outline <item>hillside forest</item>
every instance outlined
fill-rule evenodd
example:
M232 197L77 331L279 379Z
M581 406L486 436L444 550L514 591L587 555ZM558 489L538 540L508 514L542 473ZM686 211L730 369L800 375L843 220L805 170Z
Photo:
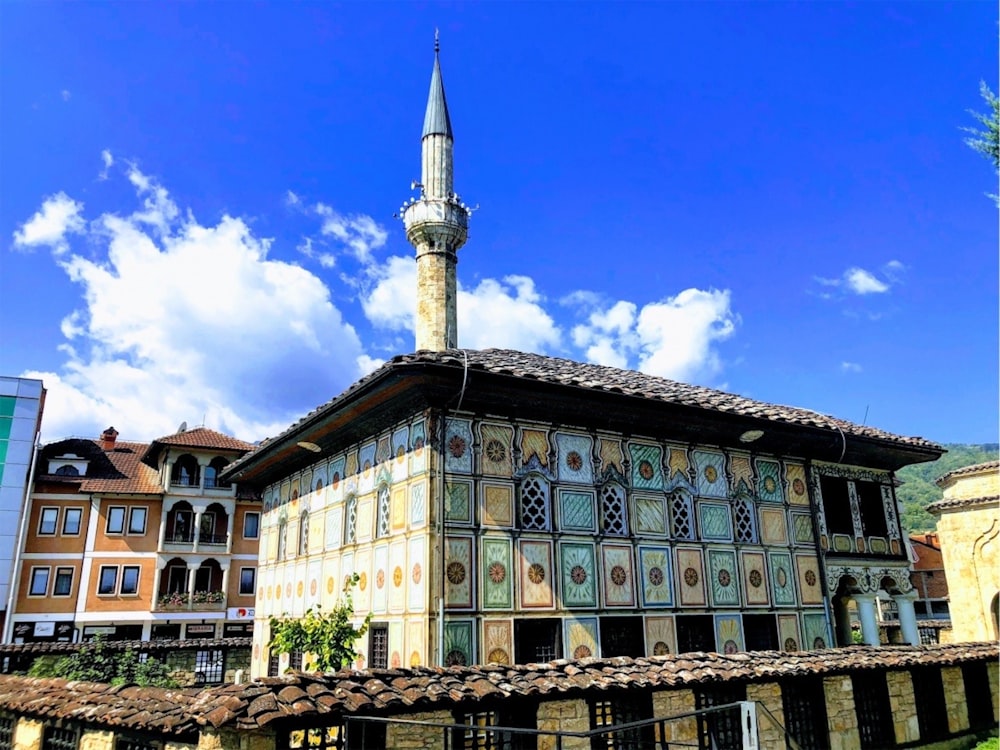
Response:
M904 527L912 532L933 531L936 525L937 518L925 510L927 505L942 498L943 494L940 488L935 484L935 480L956 469L997 459L1000 445L995 444L944 444L947 451L938 461L908 466L898 471L896 475L901 484L897 489L897 496L902 507L902 522Z

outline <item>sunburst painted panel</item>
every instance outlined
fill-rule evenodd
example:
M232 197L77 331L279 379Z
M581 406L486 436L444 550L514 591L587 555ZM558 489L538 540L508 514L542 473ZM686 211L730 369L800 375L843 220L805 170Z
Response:
M372 612L376 614L382 614L386 612L388 607L388 590L391 583L390 578L391 573L388 569L388 546L380 545L373 549L373 575Z
M719 653L732 654L745 650L741 619L739 615L715 615L715 624L716 646Z
M812 555L795 555L795 562L798 575L797 578L802 604L819 604L823 601L819 575L819 567L816 557Z
M568 618L563 621L563 634L565 646L565 652L570 659L583 659L598 656L599 651L598 626L598 621L596 617L584 617L582 618Z
M778 623L779 641L781 645L781 649L785 651L797 651L801 649L801 640L799 635L798 618L795 614L777 615Z
M587 484L594 484L592 451L593 447L593 441L589 436L576 434L556 432L555 437L557 452L557 467L558 479L563 482L571 482Z
M583 543L565 543L560 545L560 562L562 603L566 607L595 607L597 603L597 578L595 568L595 556L593 544Z
M662 490L663 486L662 457L662 451L661 446L630 442L628 448L631 459L631 481L634 488L639 489Z
M322 559L320 599L320 606L327 610L332 609L340 599L342 594L343 584L340 574L340 560L336 555Z
M740 602L735 552L727 550L708 550L712 602L714 606L738 606Z
M425 658L426 652L426 624L422 619L408 621L406 625L407 632L405 650L408 655L406 662L409 667L414 667L426 664Z
M519 541L519 572L518 583L521 606L525 608L550 608L554 606L554 600L552 582L552 543L545 541Z
M505 538L485 537L482 540L481 591L483 609L511 609L513 605L513 568L511 563L512 549L510 540Z
M409 453L410 469L411 475L424 471L427 466L427 458L428 452L426 444L426 431L425 422L422 420L413 424L410 435L411 449Z
M642 603L644 607L670 607L674 606L672 579L671 550L665 546L639 546Z
M702 539L710 541L732 541L733 535L731 510L728 504L704 501L698 501L697 506Z
M481 450L480 469L481 474L491 476L510 477L513 473L513 427L489 423L483 423L479 426Z
M356 552L354 570L359 574L359 581L352 593L352 597L355 607L355 612L361 614L367 614L371 609L372 590L373 586L372 579L371 550L362 549Z
M696 450L693 453L693 461L696 471L696 484L699 495L707 497L726 498L729 493L729 489L725 467L725 456L721 453L712 451Z
M445 623L445 662L446 666L469 665L476 663L473 635L474 620L453 620Z
M799 464L794 464L785 462L785 475L788 491L788 502L795 505L808 505L809 503L805 469L803 465Z
M600 438L599 443L599 455L601 463L600 470L603 473L608 471L608 469L613 468L621 474L624 474L624 457L620 439Z
M445 599L447 608L471 608L473 604L473 584L472 539L468 537L447 537L445 547Z
M319 605L321 601L320 583L322 576L322 565L320 559L315 559L309 562L306 577L307 583L306 583L305 606L307 609Z
M702 553L699 549L680 548L676 550L679 598L681 605L705 606L706 602L704 567Z
M615 607L621 606L634 607L636 598L633 569L632 547L624 545L601 545L603 576L604 606Z
M407 588L407 582L406 569L407 565L406 554L406 542L401 539L390 543L388 565L386 571L386 587L388 591L388 608L391 613L402 613L405 609L405 604Z
M760 458L756 458L755 462L758 475L757 494L761 501L765 502L784 503L784 494L780 471L780 466L777 461Z
M527 465L533 456L537 458L539 463L543 466L548 466L550 448L547 433L541 430L523 429L521 436L521 460L522 466Z
M791 555L787 552L771 551L768 555L769 578L771 582L773 599L776 606L792 606L796 604L796 597L794 580L795 574L792 565Z
M645 621L645 652L647 656L663 656L677 652L675 621L674 616L657 616L655 617L647 617Z
M755 552L741 551L740 554L745 602L747 606L765 606L770 603L765 566L765 555L761 552Z
M595 506L595 497L592 491L560 489L558 495L560 525L561 529L591 532L595 530L596 525Z
M831 643L827 629L826 616L821 612L815 614L807 613L802 613L803 645L809 650L820 649L829 647Z
M447 419L446 424L446 435L444 443L445 465L446 472L468 474L472 473L473 443L471 421L462 419Z
M786 524L785 511L783 508L776 508L760 507L761 529L761 539L763 544L772 545L787 545L788 539Z
M482 525L489 526L510 527L513 523L513 485L506 484L482 482L480 486L482 501Z
M407 609L411 612L423 612L427 605L427 593L428 584L427 573L428 563L426 557L426 539L422 537L408 539L407 560L403 567L403 578L402 585L407 592ZM393 571L395 586L395 567Z
M445 482L445 519L450 522L472 524L472 481L454 480Z
M513 621L509 619L485 619L483 623L483 645L484 663L493 664L509 665L513 663Z
M661 496L637 496L634 501L636 530L640 533L647 534L662 535L666 533L666 520L665 497Z

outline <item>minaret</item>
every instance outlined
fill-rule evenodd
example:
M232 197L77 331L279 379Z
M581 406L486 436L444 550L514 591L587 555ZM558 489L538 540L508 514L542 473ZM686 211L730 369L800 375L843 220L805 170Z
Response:
M457 252L467 239L470 210L464 206L453 188L453 139L440 68L438 37L435 33L435 57L422 135L422 181L411 186L420 188L420 197L405 204L401 212L408 240L416 249L418 295L416 325L416 350L442 351L457 347L457 302L456 279Z

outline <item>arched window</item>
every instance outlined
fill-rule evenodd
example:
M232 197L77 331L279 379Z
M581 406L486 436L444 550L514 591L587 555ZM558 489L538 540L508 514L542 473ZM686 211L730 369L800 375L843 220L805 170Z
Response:
M357 497L352 495L347 498L345 509L345 527L344 540L345 544L354 544L357 540Z
M216 457L210 463L205 472L205 479L204 486L208 489L215 488L222 489L226 489L230 487L230 483L221 481L218 477L227 464L227 459L220 457Z
M300 515L299 526L299 536L298 551L299 555L304 556L308 554L309 542L309 512L304 512Z
M199 467L196 459L191 454L185 454L178 457L173 466L171 477L171 483L174 485L188 487L197 487L199 484Z
M535 530L548 530L550 526L550 490L548 481L538 474L529 474L521 482L521 503L520 512L521 528Z
M80 475L78 470L75 466L71 465L63 465L56 470L55 474L59 476L73 477L77 477Z
M613 482L605 485L601 490L601 531L609 535L626 536L628 532L628 526L626 496L624 488L618 484Z
M378 489L377 502L376 538L387 537L390 532L390 496L388 486L383 485Z
M279 522L278 531L278 539L277 560L281 561L287 558L287 521L283 519Z
M737 542L752 543L757 543L757 528L755 510L752 498L748 495L742 494L732 499L732 505L734 521L735 534Z

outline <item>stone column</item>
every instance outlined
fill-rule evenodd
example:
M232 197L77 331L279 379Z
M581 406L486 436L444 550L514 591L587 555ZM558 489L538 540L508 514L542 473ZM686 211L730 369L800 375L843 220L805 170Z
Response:
M968 707L964 681L961 667L953 666L943 666L941 670L941 674L948 720L948 730L950 734L958 734L969 729Z
M228 511L227 516L227 530L226 553L228 554L232 553L235 514L235 508Z
M161 511L161 517L158 538L157 550L162 551L164 547L168 521L169 510L164 506Z
M653 693L653 716L658 717L669 717L693 713L696 709L696 702L694 692L689 689L678 689L676 690L658 690ZM680 746L690 745L697 746L698 742L698 727L694 716L678 720L664 722L664 729L665 737L658 739L666 746L676 743ZM750 686L748 686L748 699L755 699L750 697Z
M853 597L857 605L859 617L861 623L863 639L866 645L879 646L880 642L878 621L876 613L876 598L874 594L855 594Z
M192 604L192 598L196 583L196 576L197 568L189 564L188 567L188 575L187 598L188 607L190 608Z
M198 510L194 512L193 533L193 551L197 553L199 550L199 546L201 525L201 521L203 514L203 510Z
M587 702L581 698L574 700L558 700L544 701L538 705L536 717L538 730L545 732L586 732L590 730L590 714ZM560 745L558 737L549 734L537 736L537 746L538 750L589 750L591 746L590 739L579 737L562 737Z
M852 682L850 676L843 675L823 678L823 683L826 706L830 746L831 750L856 750L861 747L859 727L856 713Z
M440 727L422 725L395 723L389 723L386 727L386 747L396 750L442 750L445 746L445 732L450 730ZM432 722L436 724L448 724L456 722L454 717L449 710L405 715L405 719L418 722ZM348 732L355 731L355 726L359 727L359 723L349 728Z
M920 639L914 606L914 601L916 598L916 592L893 596L897 609L903 642L913 645L920 645Z
M151 600L152 600L151 609L156 609L161 585L163 569L159 567L159 561L157 561L157 566L154 572L153 589Z
M848 604L850 597L846 596L835 596L833 600L834 616L837 645L842 646L849 646L853 644L853 638L850 614Z
M228 600L228 586L230 570L230 566L228 565L222 567L222 591L224 595L224 599L221 606L224 608Z
M888 671L886 677L895 734L897 744L904 744L913 743L919 740L919 723L916 710L914 690L910 672L906 670Z
M785 738L782 728L785 722L783 710L783 704L780 684L776 682L752 683L747 685L746 692L747 700L758 704L767 712L759 711L757 723L760 743L761 748L775 748L784 746Z

